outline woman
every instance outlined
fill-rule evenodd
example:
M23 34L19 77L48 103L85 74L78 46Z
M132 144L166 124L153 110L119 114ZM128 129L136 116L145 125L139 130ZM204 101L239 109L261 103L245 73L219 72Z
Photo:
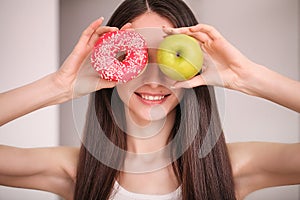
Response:
M266 91L269 83L250 88L256 80L264 81L259 77L255 77L256 71L263 71L265 75L277 76L288 87L287 94L299 88L299 83L287 79L252 62L242 55L233 47L214 29L206 25L199 25L191 12L182 1L167 0L151 1L127 0L118 8L106 27L100 26L103 19L97 20L86 29L78 43L59 71L29 85L1 94L0 105L9 102L12 106L4 106L0 119L1 125L27 113L45 106L61 103L78 96L99 90L92 94L83 143L81 150L70 148L21 149L4 146L0 146L0 184L17 187L31 188L49 191L60 195L66 199L122 199L122 195L130 195L142 199L242 199L251 192L266 187L300 183L300 159L297 159L299 145L248 143L226 144L222 133L219 137L221 130L215 106L214 97L209 87L199 85L205 84L222 85L213 78L213 67L208 67L202 74L187 82L177 83L163 76L156 66L150 65L141 76L125 84L116 86L116 83L101 80L97 77L88 77L86 81L97 84L97 88L91 87L78 89L75 85L80 83L84 79L76 80L80 67L92 49L99 36L106 32L121 29L165 26L164 31L169 34L176 33L185 33L198 39L204 49L216 65L225 87L264 97L294 109L298 110L297 96L290 100L283 100ZM156 163L158 158L164 160L146 173L133 173L131 163L137 159L127 155L138 155L157 151L169 144L175 145L150 160ZM151 123L162 121L159 131L145 139L137 130L142 131ZM162 96L165 102L159 104L157 114L151 115L154 102L149 103L149 96ZM213 149L203 156L201 145L208 134ZM110 105L112 100L121 101L122 115L115 115ZM102 132L116 145L112 147L103 142L104 138ZM150 51L150 63L155 63L154 52ZM125 123L125 130L117 124L118 119ZM277 157L282 157L282 162L277 163ZM180 87L189 87L194 89L184 90ZM102 158L109 158L104 164ZM218 138L214 146L213 138ZM144 163L138 158L138 164ZM32 96L39 97L32 100Z

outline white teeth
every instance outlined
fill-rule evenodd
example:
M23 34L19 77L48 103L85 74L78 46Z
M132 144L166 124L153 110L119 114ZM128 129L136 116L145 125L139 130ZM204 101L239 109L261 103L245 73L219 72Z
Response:
M146 95L142 94L141 97L146 100L155 101L161 100L166 97L164 96L156 96Z

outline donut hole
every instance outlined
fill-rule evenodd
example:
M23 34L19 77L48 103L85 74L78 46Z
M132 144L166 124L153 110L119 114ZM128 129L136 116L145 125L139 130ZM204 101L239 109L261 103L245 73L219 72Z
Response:
M116 59L121 62L124 60L125 60L126 56L127 56L127 52L125 50L123 51L118 51L116 55Z

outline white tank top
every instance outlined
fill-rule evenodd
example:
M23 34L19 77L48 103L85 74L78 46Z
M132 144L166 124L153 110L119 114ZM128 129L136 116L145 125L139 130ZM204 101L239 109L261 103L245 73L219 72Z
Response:
M127 190L120 185L119 184L117 181L115 181L113 193L109 200L180 200L182 199L181 194L181 187L178 187L175 191L168 194L160 195L156 195L144 194L134 193Z

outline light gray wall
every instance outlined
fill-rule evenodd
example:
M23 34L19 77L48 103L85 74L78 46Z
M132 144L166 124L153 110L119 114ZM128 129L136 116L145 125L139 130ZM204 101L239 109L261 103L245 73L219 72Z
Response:
M58 39L58 0L50 0L46 1L34 0L0 0L0 23L1 27L0 48L1 65L0 70L0 93L31 82L57 70L59 62ZM0 127L0 144L22 147L36 147L57 146L59 139L59 111L58 106L53 106L32 113ZM56 195L45 192L21 189L11 188L0 186L0 200L52 200L57 199Z

